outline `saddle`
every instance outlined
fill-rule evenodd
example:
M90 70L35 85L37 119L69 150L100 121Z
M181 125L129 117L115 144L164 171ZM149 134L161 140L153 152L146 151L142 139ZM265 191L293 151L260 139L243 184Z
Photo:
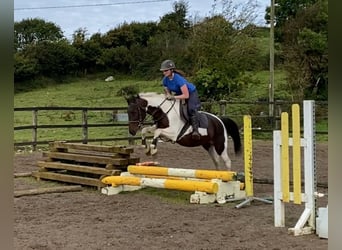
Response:
M180 109L180 117L185 123L180 133L177 138L177 140L181 138L191 125L190 122L190 118L187 109L187 102L183 100L181 100ZM206 115L200 111L195 114L198 116L199 126L199 130L203 129L207 130L208 126L208 119Z

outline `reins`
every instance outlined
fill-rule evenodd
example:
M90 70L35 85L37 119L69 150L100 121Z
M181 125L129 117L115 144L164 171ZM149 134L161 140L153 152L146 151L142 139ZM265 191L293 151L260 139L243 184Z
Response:
M169 109L165 112L167 113L163 113L163 115L158 118L154 117L156 113L161 107L165 102L168 99L166 98L157 106L155 111L151 112L148 111L148 106L144 107L139 105L140 104L135 104L138 108L138 112L139 116L138 120L133 121L129 121L129 123L138 123L138 127L140 128L145 124L146 116L143 120L142 117L141 110L143 110L148 114L152 116L154 123L156 123L158 122L166 116L171 110L174 107L176 100L173 100L173 102Z
M162 102L162 103L157 106L155 111L151 113L147 112L148 114L152 116L155 123L156 123L165 117L171 110L174 107L176 100L173 100L172 104L168 110L167 109L166 113L162 113L164 114L157 119L155 119L154 115L155 115L159 108L162 109L160 108L162 105L167 99L165 98Z

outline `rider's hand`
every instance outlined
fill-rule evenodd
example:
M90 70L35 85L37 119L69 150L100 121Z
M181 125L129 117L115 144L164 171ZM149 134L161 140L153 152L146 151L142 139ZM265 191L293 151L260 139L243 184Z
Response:
M167 100L175 100L175 96L171 94L168 94L166 97Z

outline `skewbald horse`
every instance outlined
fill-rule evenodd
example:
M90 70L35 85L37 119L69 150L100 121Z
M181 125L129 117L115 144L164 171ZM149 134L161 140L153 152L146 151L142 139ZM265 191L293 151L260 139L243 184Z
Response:
M200 123L199 133L201 134L200 140L193 140L191 136L192 128L183 116L181 110L184 105L181 100L167 100L165 94L149 93L141 93L136 95L132 95L125 98L128 104L129 132L133 136L141 129L142 143L146 149L146 154L153 155L157 153L157 145L158 139L165 141L171 141L183 146L190 147L202 146L209 154L215 165L216 169L219 169L220 159L222 159L227 170L231 170L231 160L228 155L228 135L233 139L234 147L234 151L237 156L241 151L241 142L239 130L237 125L234 121L227 117L220 118L213 114L201 111L198 112ZM144 123L148 113L152 117L154 124L146 127ZM150 144L146 144L146 133L153 133L153 138Z

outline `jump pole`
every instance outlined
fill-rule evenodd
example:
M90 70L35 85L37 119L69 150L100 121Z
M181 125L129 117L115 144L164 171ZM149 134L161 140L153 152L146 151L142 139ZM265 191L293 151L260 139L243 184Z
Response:
M246 195L244 184L237 180L239 176L238 172L218 170L207 170L191 169L173 168L150 166L143 166L129 165L127 168L127 172L123 172L120 176L107 176L101 179L102 182L112 186L102 188L101 193L109 195L117 194L123 191L134 191L146 187L169 189L194 192L190 197L190 203L205 204L216 202L222 204L228 201L245 199Z
M143 177L125 176L110 176L102 178L102 182L106 184L111 184L112 186L127 185L146 187L162 188L167 189L186 191L196 191L205 192L210 194L214 194L218 192L218 184L215 182L209 182L189 180L176 180L172 179L150 178Z
M315 155L315 146L314 141L315 133L314 126L315 122L314 111L314 101L305 100L303 103L303 123L304 127L303 138L300 137L300 113L298 104L292 104L292 138L289 137L289 117L287 112L281 113L281 130L273 131L274 167L274 223L275 227L285 227L285 203L293 202L295 204L300 204L305 203L305 209L294 227L289 229L295 236L300 235L313 233L315 229L315 208L316 178ZM293 160L292 168L293 178L293 192L290 192L290 180L289 147L292 146ZM301 190L301 147L303 148L304 154L304 194Z
M231 171L210 170L188 169L176 168L172 168L157 166L159 167L151 166L142 166L130 165L127 167L127 171L132 174L147 175L154 176L152 175L161 176L170 176L187 178L206 179L220 179L223 181L230 181L237 180L237 172Z
M252 127L251 116L249 115L245 115L243 119L244 123L244 165L245 179L245 183L246 199L241 203L235 206L235 208L240 208L246 205L250 205L253 200L257 200L265 203L272 204L272 201L263 198L255 197L254 198L253 182L252 161Z
M178 169L181 170L177 172L178 168L174 168L160 167L162 169L155 169L159 167L153 166L145 166L129 165L127 169L127 176L133 176L151 178L163 179L168 178L166 179L181 180L188 180L207 181L209 182L213 180L219 180L222 182L228 182L239 181L240 186L240 190L245 190L245 183L237 179L242 175L235 172L220 170L217 171L213 170L207 170L185 169ZM183 170L186 170L184 174L182 174Z

